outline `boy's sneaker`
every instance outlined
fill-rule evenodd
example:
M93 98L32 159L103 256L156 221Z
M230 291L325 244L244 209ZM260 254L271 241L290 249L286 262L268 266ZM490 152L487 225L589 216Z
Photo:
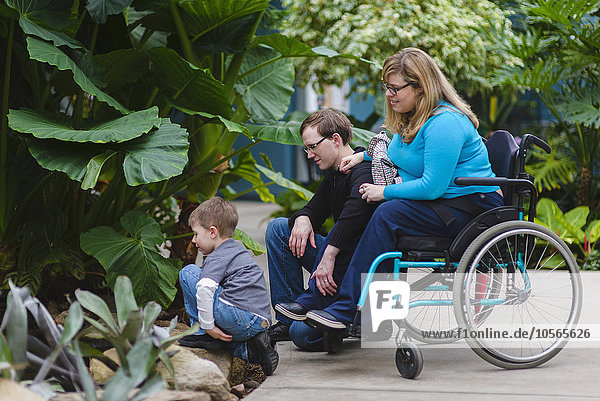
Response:
M259 364L266 376L272 375L278 365L279 359L279 355L272 345L267 332L263 331L247 341L248 357L248 362L252 364Z
M309 311L303 307L303 306L296 302L289 303L279 303L275 305L274 309L278 312L291 319L297 321L302 321L306 319L306 313Z
M194 348L201 348L209 350L214 350L225 349L226 344L222 341L215 339L208 334L196 335L189 335L185 336L178 340L179 344L187 347Z
M282 341L291 341L290 335L289 333L290 325L279 321L273 326L269 328L268 332L272 346L276 343Z

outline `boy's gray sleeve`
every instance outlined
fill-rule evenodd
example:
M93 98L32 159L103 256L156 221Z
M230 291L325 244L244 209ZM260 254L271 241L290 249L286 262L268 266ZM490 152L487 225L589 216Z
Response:
M198 318L201 328L205 330L213 329L215 326L213 314L214 296L219 284L210 278L201 278L196 286L196 298L197 302Z

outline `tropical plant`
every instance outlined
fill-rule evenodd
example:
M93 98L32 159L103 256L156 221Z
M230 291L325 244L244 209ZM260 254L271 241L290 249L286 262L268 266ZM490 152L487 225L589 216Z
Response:
M589 207L585 206L579 206L564 213L553 200L546 198L541 198L537 204L535 221L538 223L547 227L556 233L568 244L573 246L575 253L580 261L582 266L590 265L592 261L597 259L598 250L597 245L600 238L600 220L596 219L587 223L589 212Z
M6 56L2 94L0 173L0 273L19 284L40 288L43 271L83 278L94 274L95 265L80 249L80 234L103 226L119 229L120 218L133 209L161 219L164 231L175 236L185 232L174 232L173 196L178 193L193 202L210 197L236 179L247 179L263 201L275 201L265 182L288 183L268 166L259 166L248 149L263 140L300 145L297 121L281 121L288 109L295 79L292 58L359 58L321 47L314 48L277 33L261 35L258 29L269 6L269 0L225 0L214 2L199 0L117 0L86 1L6 0L0 2L0 49ZM252 139L247 146L234 145L241 134ZM136 289L142 284L138 276L131 276ZM110 271L109 285L119 273ZM157 299L165 307L170 297ZM134 271L143 271L142 265L129 267ZM239 196L229 188L228 198ZM102 233L114 237L114 232L103 229Z
M103 299L87 291L76 291L77 300L71 304L64 327L57 325L48 311L38 299L32 296L30 287L19 288L10 283L9 301L0 326L0 369L5 377L18 381L27 363L38 368L35 377L28 387L50 399L54 394L49 384L50 380L58 382L64 391L83 391L85 401L96 401L97 385L92 381L82 356L98 359L117 372L106 384L100 400L141 400L164 388L166 384L156 370L156 362L160 359L174 378L173 366L166 351L167 347L183 336L198 329L193 328L176 336L169 337L178 319L173 319L168 329L153 325L161 310L158 304L150 302L143 308L139 308L134 297L130 280L125 276L116 278L115 291L116 321ZM83 342L86 329L82 330L84 319L100 333L103 340L111 343L116 349L120 364ZM30 313L37 330L29 330L27 313ZM84 316L82 307L98 317ZM132 395L134 389L140 390Z
M514 66L507 65L498 70L495 82L516 85L524 89L534 90L556 119L557 133L549 132L567 141L573 159L577 165L577 205L589 205L594 214L600 211L600 206L593 195L596 190L592 184L596 182L594 173L600 159L600 105L597 95L600 91L600 19L598 14L600 3L583 0L534 0L517 4L515 11L523 16L524 23L514 33L514 37L507 37L499 31L493 32L502 50L520 61ZM544 164L544 169L531 170L541 181L546 189L551 189L557 181L554 177L568 177L573 165L569 160L567 164L559 163Z

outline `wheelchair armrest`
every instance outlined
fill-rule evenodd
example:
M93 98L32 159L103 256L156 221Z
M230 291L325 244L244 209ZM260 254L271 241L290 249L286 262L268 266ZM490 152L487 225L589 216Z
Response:
M536 189L533 183L526 179L511 179L504 177L457 177L454 182L458 185L462 185L464 186L468 185L491 186L524 186L529 188L533 193L537 194Z

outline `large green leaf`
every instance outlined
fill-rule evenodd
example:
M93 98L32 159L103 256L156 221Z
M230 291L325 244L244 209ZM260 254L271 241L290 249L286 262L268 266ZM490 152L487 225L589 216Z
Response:
M158 223L145 213L137 211L132 211L121 217L121 224L129 235L125 236L119 234L113 228L104 226L95 228L80 235L81 246L84 251L98 260L107 272L106 279L110 286L114 287L117 277L121 275L127 275L131 280L136 300L141 304L151 301L155 301L165 308L169 306L175 295L176 291L175 284L182 261L164 258L157 248L164 240Z
M148 56L144 53L136 49L119 49L111 52L95 56L98 63L106 72L105 79L107 86L117 88L123 85L133 83L142 76L149 70L149 63Z
M217 122L221 124L226 128L228 132L244 134L246 136L251 137L248 128L241 124L230 120L223 117L219 115L215 115L208 113L197 111L190 110L183 107L176 105L172 105L177 109L187 114L192 115L198 115L212 122Z
M86 7L89 13L93 20L97 23L106 23L108 16L118 14L120 13L127 7L132 3L132 0L87 0L87 4Z
M301 122L295 121L268 121L257 124L253 124L249 123L245 124L253 137L258 139L285 144L296 145L303 145L302 139L299 133Z
M352 128L354 137L352 141L352 144L356 146L362 146L366 148L368 145L370 141L375 134L374 132L367 130L354 127Z
M301 198L305 200L310 200L314 195L314 193L286 178L280 172L276 172L266 167L256 164L255 168L277 184L294 192Z
M23 16L30 20L37 21L41 21L54 28L60 29L66 26L69 22L72 15L72 10L73 0L6 0L6 3L11 7L15 9Z
M209 1L193 1L179 0L180 5L184 11L183 18L187 34L192 37L194 41L211 31L221 26L250 15L265 10L269 5L269 0L231 0Z
M51 138L71 142L88 142L97 143L120 142L128 141L150 131L154 127L159 127L161 121L158 115L158 107L155 106L146 110L138 111L110 121L85 129L78 130L72 128L68 119L50 119L53 115L28 109L10 110L8 115L9 125L14 131L33 134L36 138L45 139Z
M78 84L81 89L90 94L96 96L97 99L108 104L125 115L130 112L115 99L100 90L84 72L78 67L76 63L58 48L50 44L31 37L27 39L29 53L31 58L43 62L56 66L60 70L69 70L73 72L73 79Z
M291 96L294 92L295 71L292 61L288 59L280 59L267 65L262 63L278 58L278 54L271 49L255 47L246 54L241 69L241 77L235 85L236 90L241 94L246 108L250 113L253 121L276 120L282 119L289 108Z
M249 250L253 251L254 255L260 255L266 252L266 248L255 240L249 235L243 231L236 228L233 235L233 239L240 240L244 245Z
M187 132L178 125L170 123L168 119L163 119L161 127L133 140L116 144L99 144L66 142L50 139L40 140L29 136L25 137L30 153L43 168L54 171L61 171L67 174L71 179L82 182L82 189L93 188L103 163L117 152L125 153L123 168L125 176L129 185L137 185L164 180L181 173L187 162L187 152L189 145L187 138Z
M188 152L189 144L187 131L176 124L171 123L168 119L164 119L160 128L133 140L120 145L118 149L126 153L123 167L127 183L132 186L165 180L171 177L181 174L188 161Z
M32 22L21 16L19 19L19 24L24 32L29 35L34 35L46 40L50 40L57 46L65 45L73 49L84 49L84 46L78 41L68 36L62 32L46 29L36 23Z
M171 100L172 103L187 109L221 115L229 119L231 112L231 106L225 94L224 85L213 77L208 70L200 70L181 57L173 50L162 47L152 48L148 53L152 62L151 69L155 76L157 84Z

